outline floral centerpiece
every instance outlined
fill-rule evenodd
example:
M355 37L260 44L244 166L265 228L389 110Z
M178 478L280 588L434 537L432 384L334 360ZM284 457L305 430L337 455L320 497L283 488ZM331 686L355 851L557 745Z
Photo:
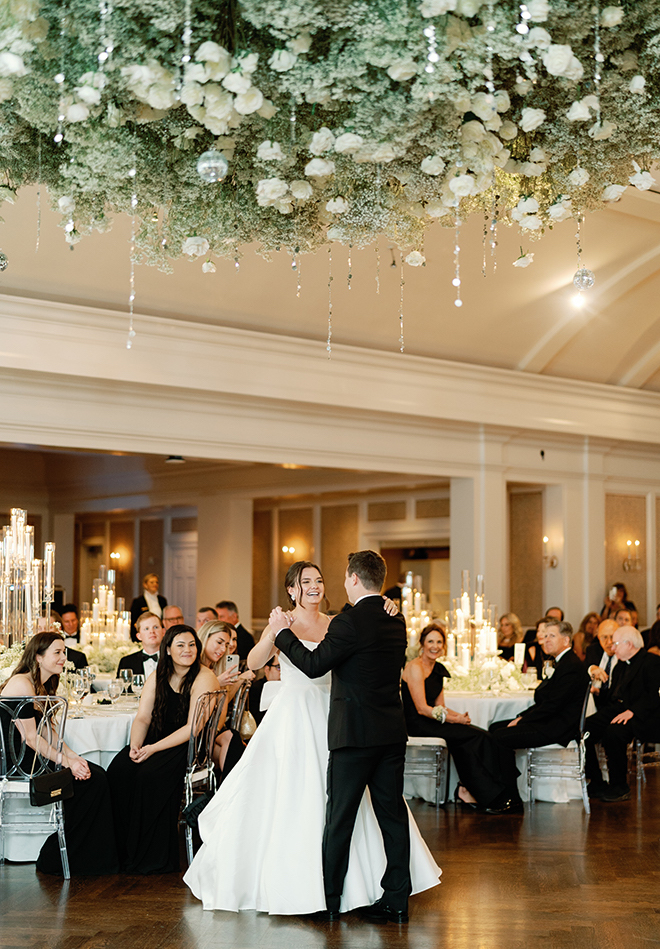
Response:
M440 661L451 674L451 678L444 681L447 692L458 691L483 692L510 692L523 691L527 688L523 681L521 670L512 663L504 660L497 656L476 656L473 665L468 669L461 665L459 659L443 657Z
M585 0L339 0L79 0L7 0L0 9L0 156L4 177L0 197L11 201L19 187L39 182L46 186L60 211L66 240L73 244L90 231L109 229L112 213L125 212L136 218L135 257L168 270L171 257L205 258L205 271L214 269L209 254L238 256L244 244L255 243L263 254L282 247L295 256L334 240L362 247L382 235L407 250L410 265L422 265L424 232L435 220L452 227L471 214L485 215L492 244L499 223L516 224L526 236L536 236L566 219L618 199L627 188L647 189L652 185L651 164L660 157L660 111L657 107L660 54L660 9L652 0L622 0L609 6Z
M11 646L0 645L0 685L4 683L10 676L12 671L22 656L24 649L24 643L16 643Z
M91 671L97 674L102 673L115 673L120 660L125 656L137 650L137 645L132 642L127 642L122 639L114 639L108 638L104 644L89 644L84 647Z

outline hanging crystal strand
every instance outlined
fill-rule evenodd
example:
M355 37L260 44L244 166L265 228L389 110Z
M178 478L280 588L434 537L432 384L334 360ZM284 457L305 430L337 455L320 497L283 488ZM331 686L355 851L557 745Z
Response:
M237 275L240 271L240 261L238 253L236 251L234 258L235 275L236 273Z
M300 299L301 291L301 259L299 253L299 247L296 247L297 261L297 265L296 270L297 274L297 278L296 297Z
M520 7L520 21L516 26L516 31L522 35L529 33L529 29L528 20L531 19L531 15L526 4L521 2Z
M573 278L573 283L580 292L592 288L595 282L595 276L593 272L587 268L582 266L581 226L584 219L582 214L578 212L576 220L577 222L576 239L577 261L577 269Z
M134 154L133 165L128 174L132 181L133 189L131 197L131 209L132 213L131 222L130 255L129 306L129 326L126 344L127 351L131 349L136 335L134 327L135 274L136 227L136 217L138 204L137 189L136 184L137 160Z
M461 297L460 258L460 246L459 242L460 236L460 227L461 223L457 208L455 216L455 229L454 252L454 263L455 275L452 281L453 286L456 288L456 297L453 304L457 307L461 307L463 304Z
M493 274L497 269L497 259L496 255L497 243L497 237L498 211L497 200L498 196L496 192L496 175L493 171L493 179L491 188L492 192L492 199L491 218L489 227L490 235L490 251L492 262Z
M438 62L440 58L437 52L437 42L435 25L431 24L423 29L423 33L428 42L427 51L427 63L425 67L425 72L429 74L433 73L436 69L434 64Z
M184 0L184 23L181 38L182 46L183 50L181 55L176 86L176 92L177 98L180 98L180 91L185 81L189 65L191 61L192 21L192 0Z
M333 307L332 300L332 283L333 279L332 272L332 247L331 243L328 247L328 263L329 267L328 286L328 312L326 349L328 353L328 358L331 358L332 352L332 311Z
M375 248L376 256L376 275L375 279L376 283L376 294L380 294L380 249L378 240L376 240Z
M601 52L600 41L600 4L596 1L593 7L593 11L595 19L594 24L594 56L595 60L594 79L595 95L598 100L599 118L600 116L600 84L602 76L601 73L601 65L604 61L604 57Z
M301 264L299 254L299 249L298 245L292 255L291 269L296 276L297 282L296 295L299 299L300 295L301 286L300 279L300 274Z
M291 97L290 126L291 136L291 145L295 144L296 140L296 126L297 120L296 105L296 101L293 95Z
M42 141L41 132L38 132L38 179L37 202L37 229L35 253L39 252L40 244L41 216L41 189L42 167Z
M64 137L63 131L65 118L64 109L64 86L66 77L65 68L65 43L67 20L67 9L65 0L63 0L61 7L60 18L60 70L54 77L54 81L57 85L60 98L58 103L57 130L53 140L58 145L60 145Z
M399 318L399 322L400 334L399 338L400 352L403 353L405 349L404 330L404 287L405 283L404 278L404 263L403 256L401 253L400 282L400 295Z
M100 24L100 35L99 37L101 49L97 57L99 65L98 68L99 72L104 72L106 63L110 58L114 50L114 44L110 29L113 6L111 0L100 0L99 4Z
M484 215L484 221L482 241L482 276L486 278L487 245L488 229L488 222L489 220L487 212Z
M347 287L349 291L352 289L351 283L352 277L352 243L349 243L348 262Z

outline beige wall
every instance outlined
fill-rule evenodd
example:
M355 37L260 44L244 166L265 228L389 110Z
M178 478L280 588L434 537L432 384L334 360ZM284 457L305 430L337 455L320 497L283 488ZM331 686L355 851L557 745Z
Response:
M640 628L647 625L647 612L646 605L647 583L646 566L648 553L646 542L646 497L638 495L607 494L605 499L606 531L606 588L603 592L603 596L613 583L620 582L625 584L630 598L636 605L639 615ZM623 562L628 553L627 540L640 540L639 554L642 568L638 571L624 571Z
M331 610L340 610L346 601L346 595L344 587L345 568L348 554L355 551L358 546L358 504L347 504L343 505L325 506L321 508L321 564L326 584L326 596Z
M543 494L541 489L526 492L514 491L509 493L509 526L510 530L509 545L510 611L517 615L525 628L533 625L543 614ZM500 614L506 611L500 608Z

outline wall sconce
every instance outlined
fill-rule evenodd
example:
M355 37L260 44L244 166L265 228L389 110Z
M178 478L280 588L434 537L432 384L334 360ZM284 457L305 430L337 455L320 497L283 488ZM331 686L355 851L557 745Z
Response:
M639 557L640 540L632 541L628 539L627 544L628 552L626 557L623 561L623 567L624 571L640 571L642 568L641 561ZM634 558L632 555L634 548Z
M295 554L295 547L291 546L286 546L286 545L282 547L282 552L285 554Z
M110 559L115 560L119 560L120 558L120 552L116 551L114 551L110 553Z
M548 536L543 536L543 548L544 552L543 559L543 563L545 567L554 568L558 567L558 558L554 555L548 554L548 548L549 540Z

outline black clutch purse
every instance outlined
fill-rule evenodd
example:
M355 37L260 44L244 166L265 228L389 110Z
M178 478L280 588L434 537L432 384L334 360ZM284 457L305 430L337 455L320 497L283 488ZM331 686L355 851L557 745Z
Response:
M74 796L73 776L70 768L63 768L54 772L48 772L30 777L30 802L32 806L43 806L69 799Z

